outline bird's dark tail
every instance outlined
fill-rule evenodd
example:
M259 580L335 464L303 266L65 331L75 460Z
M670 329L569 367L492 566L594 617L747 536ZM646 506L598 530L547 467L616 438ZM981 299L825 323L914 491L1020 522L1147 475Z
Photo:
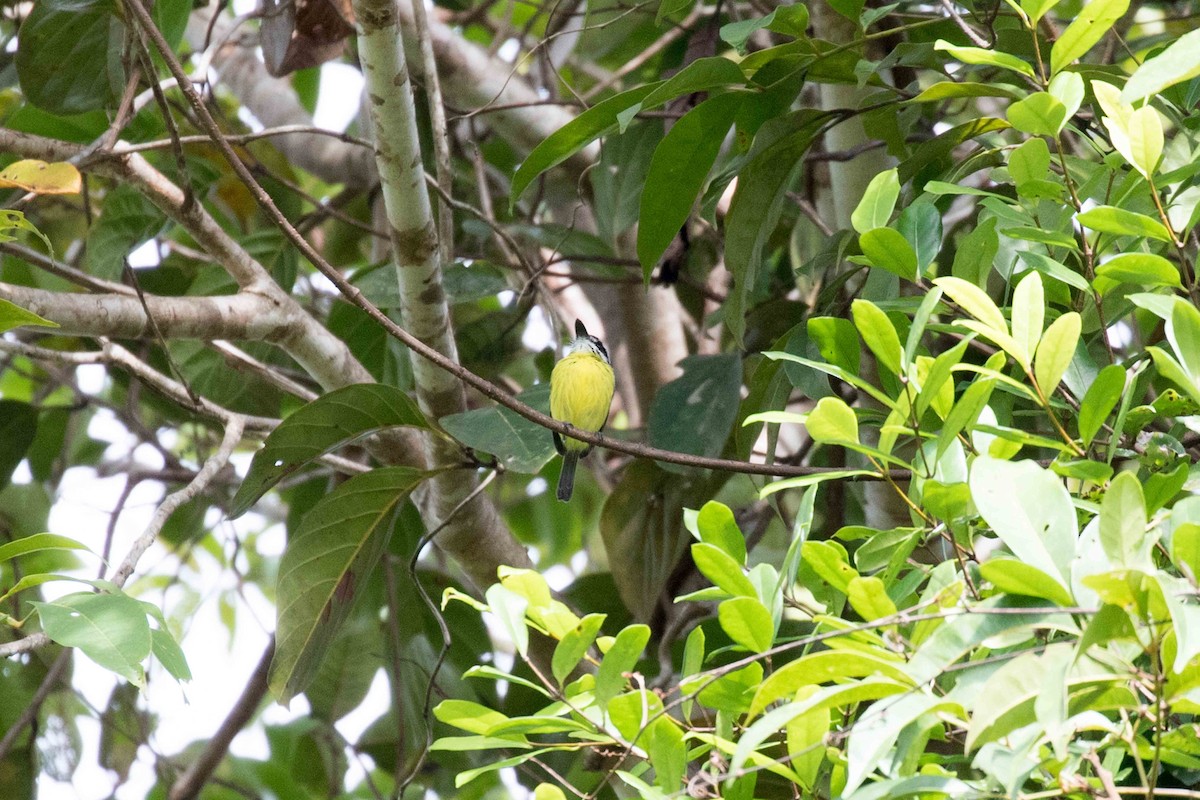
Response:
M572 495L576 469L580 454L573 451L566 451L563 456L563 462L557 489L557 500L565 502L569 501Z

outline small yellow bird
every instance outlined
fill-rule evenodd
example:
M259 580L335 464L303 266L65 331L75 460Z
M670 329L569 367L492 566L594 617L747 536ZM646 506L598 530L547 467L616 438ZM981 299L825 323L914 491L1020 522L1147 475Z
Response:
M614 374L606 349L597 337L589 335L583 323L577 319L575 326L576 337L567 345L565 354L552 371L550 385L550 408L552 417L584 431L599 432L607 421L614 392ZM592 446L584 442L552 432L556 451L563 456L563 464L557 489L557 499L568 502L572 494L576 467L579 459L591 452Z

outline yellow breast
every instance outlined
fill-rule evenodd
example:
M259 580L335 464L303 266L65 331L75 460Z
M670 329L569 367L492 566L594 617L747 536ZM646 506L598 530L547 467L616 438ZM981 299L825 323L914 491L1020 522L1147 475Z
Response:
M612 368L600 358L592 353L580 352L566 356L555 365L551 378L550 406L551 414L555 419L566 422L577 428L591 432L598 432L607 420L614 391L614 374ZM582 450L588 447L585 443L564 437L564 445L570 450Z

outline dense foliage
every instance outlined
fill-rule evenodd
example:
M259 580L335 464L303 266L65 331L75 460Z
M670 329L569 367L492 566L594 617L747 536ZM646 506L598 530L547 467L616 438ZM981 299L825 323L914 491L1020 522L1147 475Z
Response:
M6 14L0 138L0 600L0 797L27 797L73 781L86 797L448 797L817 798L1191 796L1200 777L1200 503L1194 494L1200 443L1200 8L1193 2L1030 0L762 2L418 3L366 0L271 4L248 18L178 0L38 0ZM579 316L610 345L619 389L609 428L569 504L557 503L546 385L560 339ZM163 693L189 684L234 686L218 732L163 717ZM347 136L313 126L318 101L346 94L327 60L357 67L366 99ZM105 513L82 523L68 508L87 492ZM243 728L265 734L259 751L229 745ZM230 639L218 642L198 622L215 613ZM166 727L188 731L182 745L166 745Z

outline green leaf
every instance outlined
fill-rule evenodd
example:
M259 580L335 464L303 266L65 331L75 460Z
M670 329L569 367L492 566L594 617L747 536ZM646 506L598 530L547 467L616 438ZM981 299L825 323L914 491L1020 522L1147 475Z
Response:
M1127 81L1121 95L1124 100L1129 102L1159 94L1168 87L1200 76L1200 29L1191 31L1176 39L1164 50L1141 64Z
M859 616L869 622L893 616L898 612L894 603L888 596L885 585L880 578L873 576L859 576L851 579L848 584L846 593L849 602Z
M660 388L651 407L648 422L650 444L658 448L702 456L715 457L721 453L737 418L742 378L741 360L737 352L715 355L695 355L685 358L681 363L683 375Z
M637 106L642 110L651 110L676 97L725 86L743 84L745 79L740 69L730 60L718 57L697 59L668 80L654 83L632 89L605 100L580 114L538 145L521 164L513 178L511 196L513 202L520 197L536 177L546 170L563 162L594 140L616 128L619 122L619 115Z
M38 612L44 632L54 641L64 646L77 648L95 662L138 686L143 686L145 677L141 663L152 651L151 633L146 614L140 602L124 594L97 594L82 592L67 595L50 602L30 602Z
M892 322L878 306L865 299L855 299L851 308L854 324L866 345L875 356L879 364L894 375L903 374L902 361L902 351L898 335Z
M716 586L734 596L757 597L757 592L754 586L745 575L741 565L722 549L712 544L702 542L691 545L691 554L698 570Z
M1029 77L1034 77L1034 72L1029 63L1011 54L974 47L962 47L953 45L945 40L939 39L934 44L935 50L948 52L952 56L963 63L998 67L1016 72Z
M280 561L277 594L276 652L271 666L270 685L275 696L284 704L307 686L317 671L325 651L365 585L369 574L389 542L398 509L426 476L423 472L401 467L387 467L352 477L320 500L305 516L291 537Z
M912 247L916 255L918 272L923 275L933 263L941 248L942 230L942 215L933 202L925 198L920 198L902 210L896 222L896 227Z
M0 299L0 333L22 326L32 325L53 328L60 327L57 323L45 319L38 315L1 298Z
M1070 497L1059 478L1031 461L1009 462L979 455L972 465L969 481L973 499L980 514L1000 539L1018 559L1059 580L1065 587L1069 586L1070 564L1075 554L1075 542L1078 531L1075 513Z
M806 326L809 337L816 345L819 353L824 360L851 373L858 373L860 366L860 341L853 323L848 319L841 317L810 317L807 321Z
M851 679L868 677L877 675L903 684L912 683L906 672L903 662L889 659L888 654L866 651L837 649L810 653L778 668L760 684L756 692L747 716L752 719L777 700L794 695L805 686L834 682L842 683Z
M960 242L955 255L951 270L952 276L978 287L985 286L999 248L999 235L997 231L997 220L994 216L984 219L969 233Z
M594 693L598 707L602 709L606 707L608 701L622 691L627 682L626 673L633 671L650 637L650 630L648 626L636 623L621 630L603 658L596 674Z
M30 103L54 115L71 115L111 107L123 86L125 78L120 55L124 28L117 15L114 0L38 0L21 26L20 41L15 58L17 76L23 93Z
M1154 568L1147 539L1147 516L1141 483L1135 474L1130 472L1120 472L1110 483L1101 502L1099 532L1100 543L1113 566L1150 571Z
M838 397L823 397L806 419L806 427L811 438L816 442L839 444L851 443L855 444L859 443L858 423L854 410Z
M66 537L48 533L40 533L28 536L0 545L0 563L26 554L51 550L81 550L91 553L90 549L82 543Z
M1047 399L1054 392L1074 357L1078 345L1081 328L1081 316L1076 312L1066 312L1048 326L1037 349L1034 361L1034 373L1039 386Z
M14 471L26 456L35 439L38 421L38 412L32 405L17 400L0 399L0 491L9 484ZM4 552L4 547L0 545L0 553Z
M756 653L764 652L773 645L774 627L770 611L755 597L737 597L723 601L718 607L718 619L722 628L734 642Z
M946 296L965 311L993 331L1007 334L1008 326L1001 311L986 293L976 285L955 277L943 277L935 280L934 284L941 288Z
M674 124L654 152L642 194L637 235L637 253L643 269L643 277L647 284L657 263L688 219L727 134L748 95L744 92L730 92L712 97L696 106Z
M776 227L786 192L805 154L829 117L826 113L806 109L764 124L756 137L750 158L739 173L737 184L725 222L725 254L727 267L734 277L734 285L725 306L725 323L736 343L741 344L744 332L746 304L755 285L764 250Z
M990 582L999 590L1008 594L1021 595L1046 599L1063 606L1072 606L1074 601L1071 595L1060 581L1038 568L1019 560L1012 558L999 557L990 559L979 566L980 573L986 581Z
M1174 352L1193 383L1200 382L1200 312L1188 301L1180 297L1176 297L1171 317L1166 326L1166 334Z
M1058 4L1062 0L1021 0L1020 4L1021 8L1030 17L1030 22L1035 24L1047 13Z
M1081 401L1078 420L1081 439L1085 447L1090 445L1092 441L1124 392L1126 381L1126 370L1118 364L1109 364L1099 372Z
M948 99L968 97L1003 97L1015 100L1022 96L1013 90L996 84L970 82L942 81L933 84L922 91L915 97L904 102L908 103L929 102L938 102Z
M139 245L153 238L164 226L164 214L138 191L127 185L119 185L105 197L100 217L88 232L86 244L86 256L89 273L110 280L117 280L123 274L125 259Z
M536 474L554 455L553 438L546 429L498 404L440 418L439 425L456 440L477 451L492 454L503 463L507 470L524 474ZM549 383L536 385L517 396L519 400L544 413L549 413Z
M561 686L578 665L594 642L605 619L604 614L588 614L580 620L575 629L567 633L556 646L552 659L552 672Z
M1179 272L1175 265L1161 256L1148 253L1123 253L1098 266L1095 271L1097 276L1118 282L1142 286L1163 286L1182 287Z
M1091 0L1056 40L1051 51L1051 72L1057 73L1090 50L1127 11L1130 0Z
M268 437L262 449L255 454L246 478L235 495L229 516L234 519L249 509L258 498L283 478L341 443L387 427L406 426L429 429L430 425L413 401L399 389L381 384L356 384L333 391L309 403L288 416Z
M1038 92L1009 106L1007 118L1014 128L1032 136L1045 136L1056 137L1062 129L1068 118L1067 109L1061 102L1046 92Z
M1032 270L1018 284L1014 292L1011 312L1012 324L1012 338L1023 347L1026 355L1036 352L1043 330L1045 310L1044 290L1040 274Z
M1096 231L1121 236L1133 236L1153 238L1160 241L1169 242L1171 238L1167 230L1160 221L1146 215L1113 206L1102 205L1093 208L1076 216L1076 220L1082 225Z
M897 169L891 169L878 174L871 180L858 205L851 215L851 224L856 232L863 234L874 229L886 227L894 210L900 191Z
M151 645L153 655L168 672L173 677L179 682L192 680L192 673L181 647L172 634L166 628L156 628L151 630Z
M842 593L847 593L850 581L859 575L847 562L844 548L835 543L827 541L807 541L802 545L801 552L803 561L809 565L818 576Z
M508 721L508 717L497 711L472 701L457 699L451 699L443 701L433 708L433 713L437 720L457 728L482 735L494 727Z
M727 505L714 501L709 501L699 510L696 521L701 541L718 547L740 565L745 565L747 555L745 539L738 525L733 512Z
M808 24L808 12L806 7L798 4L793 6L782 6L776 8L764 17L752 18L726 24L721 27L719 33L721 39L731 45L741 56L747 53L747 42L754 33L764 28L777 32L799 37L803 36Z
M1048 87L1049 93L1063 105L1066 111L1066 119L1068 120L1075 115L1081 105L1085 95L1085 89L1083 78L1076 72L1067 71L1059 73L1052 78Z
M717 680L710 682L701 675L682 685L683 691L690 691L693 684L705 686L699 692L697 698L700 703L714 709L736 714L743 713L747 708L755 690L762 682L763 676L762 663L754 662L744 668L722 675Z
M891 228L882 227L870 230L860 235L859 244L864 255L871 265L883 269L909 281L915 281L918 269L917 256L912 246L900 232Z

